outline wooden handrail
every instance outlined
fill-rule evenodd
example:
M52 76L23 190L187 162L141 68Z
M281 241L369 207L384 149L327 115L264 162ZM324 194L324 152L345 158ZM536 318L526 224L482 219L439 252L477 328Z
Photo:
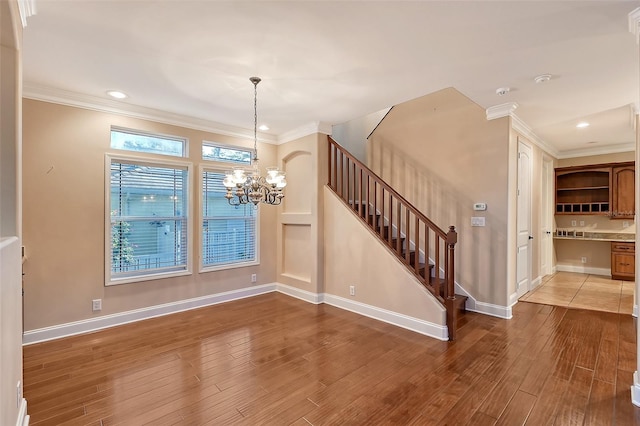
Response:
M450 226L448 232L442 230L374 172L329 137L328 152L328 185L337 196L347 205L408 268L420 281L447 308L447 323L450 341L454 339L458 305L455 302L455 246L457 242L457 233L454 226Z
M350 153L342 147L334 140L330 137L328 137L329 141L329 158L331 158L331 149L333 145L340 153L342 157L344 155L355 164L363 169L381 185L387 191L411 209L413 213L421 219L424 222L428 223L430 228L439 233L442 238L446 238L447 233L440 228L424 215L408 201L403 196L398 193L378 175ZM329 176L331 182L336 180L335 174L331 181L332 174L331 175L332 165L330 160L329 163ZM337 169L333 169L334 173L337 173Z

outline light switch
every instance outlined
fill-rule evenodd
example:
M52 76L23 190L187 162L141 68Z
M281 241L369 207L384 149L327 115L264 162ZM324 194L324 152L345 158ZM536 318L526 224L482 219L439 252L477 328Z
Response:
M484 227L485 225L485 217L472 217L471 220L471 226L474 227Z

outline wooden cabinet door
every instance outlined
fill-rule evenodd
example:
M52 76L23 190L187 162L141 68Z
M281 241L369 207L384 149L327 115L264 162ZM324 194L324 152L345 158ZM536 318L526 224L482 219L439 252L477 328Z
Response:
M612 279L634 279L635 273L635 257L633 254L619 253L612 253Z
M634 217L635 205L635 166L630 166L614 167L612 171L612 191L613 189L611 216L612 219L621 218L625 219Z

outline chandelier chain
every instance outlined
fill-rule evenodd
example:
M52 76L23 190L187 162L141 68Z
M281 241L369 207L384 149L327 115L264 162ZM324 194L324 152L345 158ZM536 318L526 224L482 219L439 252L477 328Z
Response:
M253 160L258 162L257 149L257 84L261 81L258 79L251 80L253 81L254 87L254 156Z
M285 176L287 174L276 167L267 167L267 176L261 176L259 170L257 150L257 84L262 80L258 77L251 77L250 80L254 86L254 142L253 167L251 171L245 169L239 166L226 173L223 183L226 189L225 197L230 205L237 206L252 203L256 206L260 203L272 205L279 205L284 197L283 190L287 184Z

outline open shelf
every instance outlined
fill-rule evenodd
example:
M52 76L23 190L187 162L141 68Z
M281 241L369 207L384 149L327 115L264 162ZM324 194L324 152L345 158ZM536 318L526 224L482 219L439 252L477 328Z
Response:
M608 184L607 186L587 186L583 187L563 188L559 188L556 190L561 191L573 191L594 190L604 189L608 190L609 188Z
M609 202L604 202L602 203L556 203L556 214L599 214L604 215L609 214Z
M611 196L610 192L611 182L611 167L572 167L563 169L556 169L556 208L555 213L560 215L564 214L605 215L609 214L610 210Z

